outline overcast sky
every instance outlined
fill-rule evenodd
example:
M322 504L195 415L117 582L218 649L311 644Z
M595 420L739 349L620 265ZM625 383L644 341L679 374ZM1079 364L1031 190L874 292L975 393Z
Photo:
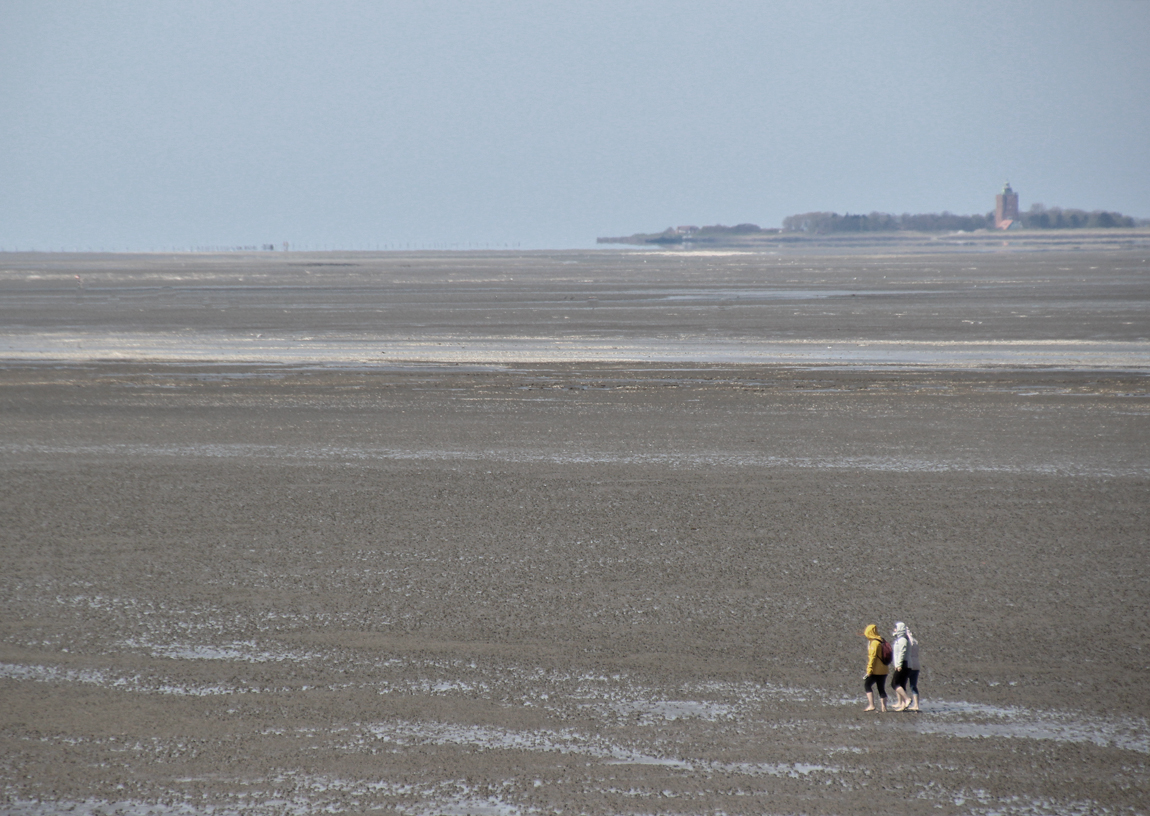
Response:
M934 2L552 2L548 0L221 2L0 0L0 247L10 249L148 249L289 242L300 248L517 245L526 248L587 247L599 236L659 230L671 225L751 222L776 227L786 215L813 210L986 213L1005 180L1019 192L1023 210L1036 202L1150 217L1150 1Z

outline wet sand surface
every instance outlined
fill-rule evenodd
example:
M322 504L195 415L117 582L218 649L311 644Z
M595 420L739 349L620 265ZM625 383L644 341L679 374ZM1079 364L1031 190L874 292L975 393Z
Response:
M1136 251L833 258L595 253L374 256L0 256L0 811L7 813L249 814L310 813L482 814L919 813L1150 813L1150 557L1150 264ZM922 713L863 713L863 626L874 621L885 632L904 619L923 643Z
M635 361L967 366L1030 365L1144 369L1150 352L1147 276L1150 271L1150 246L1138 250L1095 252L960 253L931 256L778 256L741 253L638 252L338 254L261 253L226 255L114 256L0 255L0 360L228 361L339 365L417 362L484 363Z

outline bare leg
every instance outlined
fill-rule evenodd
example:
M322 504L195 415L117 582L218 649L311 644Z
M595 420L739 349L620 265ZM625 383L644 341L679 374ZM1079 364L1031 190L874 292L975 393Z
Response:
M873 692L867 690L866 695L868 704L864 711L871 711L875 710L873 696Z
M909 710L915 711L919 711L919 701L917 693L914 693L912 701Z
M885 713L887 710L886 706L887 698L885 697L880 697L880 701L881 711Z
M911 699L903 688L899 686L895 686L896 697L896 701L892 708L896 711L901 711L906 709L911 703Z

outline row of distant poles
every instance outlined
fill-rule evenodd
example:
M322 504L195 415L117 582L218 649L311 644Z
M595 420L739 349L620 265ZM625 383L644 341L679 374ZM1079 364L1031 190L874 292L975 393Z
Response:
M397 243L375 244L374 249L370 246L349 247L329 244L317 245L292 245L286 241L281 244L244 245L216 245L173 247L146 250L98 247L60 247L47 250L0 247L0 252L49 252L72 253L137 252L225 252L294 251L305 252L328 251L417 251L440 250L501 250L520 249L520 243L422 243Z

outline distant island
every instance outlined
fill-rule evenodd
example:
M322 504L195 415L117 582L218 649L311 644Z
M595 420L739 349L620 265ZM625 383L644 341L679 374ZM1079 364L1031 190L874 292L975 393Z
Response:
M777 240L786 236L913 232L928 233L973 232L996 229L996 214L992 212L982 215L958 215L947 212L939 213L898 215L874 212L865 215L841 214L831 212L809 212L785 217L782 228L763 228L750 222L729 227L724 225L670 227L660 233L637 233L629 236L596 238L600 244L708 245L715 246L746 243L772 237ZM1150 219L1138 219L1115 212L1066 209L1036 204L1013 219L1010 229L1044 230L1129 228L1150 226Z
M669 227L664 232L649 234L640 233L623 237L597 237L597 243L631 244L669 244L700 243L705 244L728 243L734 240L779 234L782 230L769 228L765 229L754 224L746 223L731 227L720 225L702 227L690 226Z

